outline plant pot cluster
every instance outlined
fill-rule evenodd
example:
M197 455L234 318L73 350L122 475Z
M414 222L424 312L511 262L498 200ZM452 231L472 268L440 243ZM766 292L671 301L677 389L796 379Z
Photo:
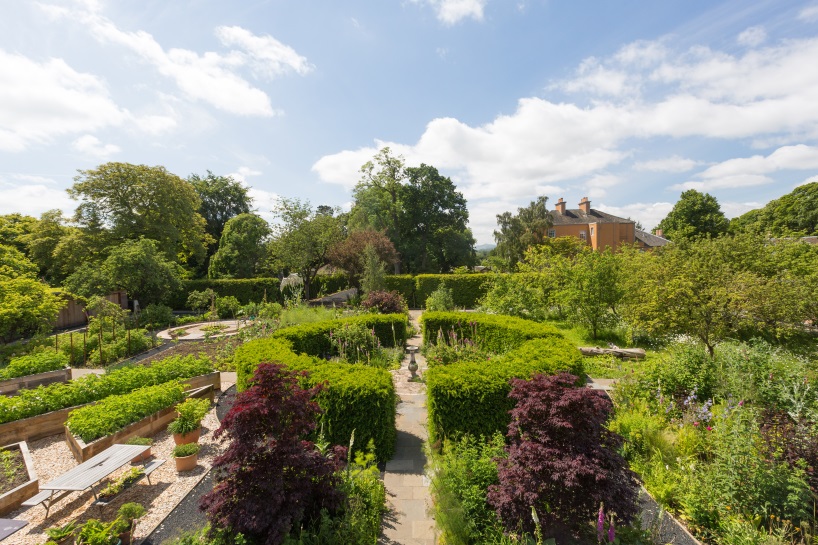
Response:
M178 418L169 424L168 429L173 435L176 446L173 451L172 455L175 459L177 471L181 472L192 470L197 466L199 446L198 441L201 435L201 422L211 407L208 399L201 399L189 398L177 406Z
M125 503L119 508L117 518L109 523L105 523L98 519L89 519L82 525L72 522L64 526L50 528L45 531L49 538L47 545L70 545L74 543L78 545L130 545L136 520L142 517L147 512L141 504L135 503Z

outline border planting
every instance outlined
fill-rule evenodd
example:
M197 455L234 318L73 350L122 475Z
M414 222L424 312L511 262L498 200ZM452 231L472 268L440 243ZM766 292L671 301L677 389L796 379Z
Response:
M510 379L515 378L528 378L537 373L552 375L560 371L568 371L584 381L583 361L580 352L553 327L517 318L473 313L443 312L429 312L422 316L424 340L435 343L439 328L445 332L454 328L462 338L470 338L484 349L504 355L485 362L466 362L432 367L426 372L427 396L429 418L430 440L434 442L445 437L456 437L465 433L488 437L499 431L504 434L510 421L509 411L514 407L514 401L507 396L511 390Z
M317 354L329 349L329 345L322 340L330 330L345 323L377 318L377 324L364 322L375 327L376 333L380 338L388 323L389 344L393 344L391 323L406 325L406 317L402 315L372 315L308 324L279 331L277 336L250 341L237 348L233 358L237 371L237 389L241 392L248 387L255 369L261 362L281 362L290 369L308 372L304 386L309 387L322 382L326 387L315 399L325 412L321 417L325 438L332 444L347 445L354 429L356 449L364 449L371 438L374 442L377 459L385 463L394 453L396 435L395 420L396 396L391 374L387 371L359 364L329 362L310 354L310 349L315 349ZM299 330L292 337L299 341L300 350L295 351L293 342L282 333L290 330ZM405 328L400 331L396 325L396 335L400 343L405 342Z

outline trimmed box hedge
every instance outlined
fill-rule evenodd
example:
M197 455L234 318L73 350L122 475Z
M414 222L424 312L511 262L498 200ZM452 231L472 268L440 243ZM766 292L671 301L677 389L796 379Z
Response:
M464 336L471 338L489 350L505 354L485 362L466 362L433 367L426 371L427 397L430 438L433 442L446 436L452 438L466 433L489 436L498 431L505 433L510 420L509 412L515 404L508 396L511 390L510 379L515 378L528 378L537 373L552 375L562 371L568 371L577 376L580 383L585 380L582 356L578 350L552 327L516 318L472 313L430 313L423 314L425 336L439 328L462 327Z
M347 445L354 429L356 448L365 448L371 438L374 442L377 459L384 463L394 455L396 437L395 414L397 399L391 374L387 371L358 364L334 363L306 354L298 354L293 351L292 343L284 338L269 337L248 342L236 349L233 359L237 372L237 389L241 392L250 386L255 368L262 362L281 362L290 369L309 372L303 386L308 387L321 383L325 384L325 389L318 395L316 400L325 412L321 417L325 437L332 444Z
M283 338L290 342L295 352L318 356L325 356L333 353L333 348L328 335L332 331L340 328L345 324L361 324L373 330L383 346L390 347L404 345L407 339L408 319L405 314L368 314L346 318L307 323L277 330L272 337Z
M415 278L411 275L387 275L385 278L385 286L387 291L398 291L411 308L419 308L420 306L415 299Z
M127 394L110 396L96 404L76 409L70 413L66 425L71 433L82 439L85 443L89 443L99 438L113 433L152 414L181 402L185 398L183 386L176 380L163 384L142 387Z
M468 312L426 312L420 317L423 333L423 340L425 344L436 344L438 331L442 330L444 334L452 330L456 331L461 338L467 338L473 340L486 351L497 353L503 353L516 348L526 341L538 338L549 337L563 337L558 329L548 324L543 324L515 317Z
M160 384L176 379L185 379L210 373L214 369L209 358L197 358L193 356L181 357L176 356L164 359L147 366L135 365L120 368L101 375L89 375L64 383L53 384L32 389L20 391L19 395L12 397L0 397L0 424L9 422L103 399L109 396L128 393L144 386Z

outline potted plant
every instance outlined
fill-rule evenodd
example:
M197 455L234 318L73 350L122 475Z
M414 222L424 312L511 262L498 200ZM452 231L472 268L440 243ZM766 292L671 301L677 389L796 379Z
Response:
M176 446L172 452L172 455L175 459L177 471L181 472L190 470L196 467L198 460L198 453L201 447L196 443L188 443L186 444Z
M77 524L75 520L66 525L61 527L55 527L49 528L45 531L48 536L50 541L57 543L57 545L65 545L69 543L77 529Z
M145 437L141 437L137 436L129 439L126 444L130 445L151 446L153 441L151 438ZM132 459L130 463L135 464L143 462L149 458L152 454L150 449L149 449L140 455Z
M168 431L173 434L176 445L198 442L201 432L201 422L209 410L210 404L209 400L205 399L201 399L189 398L177 406L178 417L168 425Z
M145 508L140 503L130 502L122 505L118 511L118 517L115 521L114 531L118 536L123 545L130 545L136 520L142 517L146 512Z
M86 521L80 530L77 536L77 545L120 545L120 541L118 537L114 532L116 521L106 525L101 521L93 518Z

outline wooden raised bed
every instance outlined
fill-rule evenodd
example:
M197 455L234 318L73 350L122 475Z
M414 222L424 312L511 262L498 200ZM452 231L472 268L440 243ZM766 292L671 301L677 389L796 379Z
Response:
M137 436L150 437L167 428L168 424L176 418L176 409L174 405L146 417L139 421L129 425L115 433L95 440L87 444L80 438L71 434L67 426L63 426L67 444L76 460L81 463L117 443L124 443L129 439ZM208 398L213 402L215 390L212 384L185 392L187 397L202 398Z
M11 422L0 424L0 444L13 443L23 441L30 441L64 433L64 426L70 412L76 409L97 402L93 402L88 404L75 406ZM185 380L183 384L190 389L200 388L211 384L215 390L220 390L220 372L214 372Z
M0 496L0 516L4 515L17 509L24 501L37 494L39 490L38 483L38 477L29 451L25 442L18 442L1 447L4 450L19 450L22 454L24 462L25 470L28 476L28 480L19 486L1 495Z
M17 394L20 389L32 389L38 386L59 382L65 382L71 379L71 368L67 367L63 369L19 377L0 381L0 395L12 396Z

